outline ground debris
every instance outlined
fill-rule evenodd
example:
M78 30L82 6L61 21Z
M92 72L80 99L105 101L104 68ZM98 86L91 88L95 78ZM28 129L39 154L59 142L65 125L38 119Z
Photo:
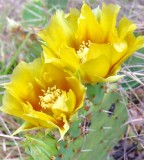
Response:
M143 160L144 158L144 149L141 148L138 141L136 140L131 140L133 139L127 140L121 139L118 143L114 148L111 154L111 156L112 156L114 160Z

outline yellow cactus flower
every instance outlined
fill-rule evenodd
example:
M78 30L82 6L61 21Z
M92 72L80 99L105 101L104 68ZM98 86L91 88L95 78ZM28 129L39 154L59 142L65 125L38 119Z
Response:
M117 16L120 9L120 6L112 4L106 5L104 2L102 5L102 10L98 7L92 10L85 2L80 11L76 9L71 9L69 14L64 14L63 11L57 11L55 15L52 17L50 22L47 28L43 30L38 33L39 37L44 41L46 45L43 45L44 57L46 62L53 58L58 58L72 66L73 66L76 72L80 73L81 78L84 83L110 82L118 80L122 76L118 76L117 73L121 68L121 64L130 56L137 50L144 47L144 37L142 36L136 37L133 32L135 31L136 25L131 21L124 16L117 24Z
M77 112L82 106L85 94L85 88L76 77L73 77L70 72L65 69L65 65L61 62L55 61L55 63L42 63L39 58L30 63L21 62L14 70L9 83L5 85L6 90L3 99L3 105L1 109L5 113L16 116L22 118L26 122L13 134L15 134L21 131L29 130L34 129L47 128L48 130L52 130L57 128L60 132L62 139L69 128L69 123L76 118Z

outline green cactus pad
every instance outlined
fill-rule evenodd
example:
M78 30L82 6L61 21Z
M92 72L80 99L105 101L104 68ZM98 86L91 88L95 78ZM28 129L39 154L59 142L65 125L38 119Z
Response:
M104 98L100 105L96 106L95 107L95 111L92 112L91 126L90 129L89 134L86 135L85 140L85 144L81 153L80 152L79 160L83 159L84 160L95 160L93 159L99 160L103 160L107 159L108 155L114 146L118 141L119 139L123 137L127 127L122 125L128 120L126 108L126 102L123 102L122 98L119 94L114 91L105 94Z
M24 142L25 148L26 153L30 156L29 159L30 160L52 160L54 156L58 154L58 151L56 146L57 142L57 140L53 138L49 135L47 134L46 136L44 133L40 132L40 133L34 136L32 135L27 135L26 137L26 141Z
M118 93L114 90L107 93L105 93L104 98L100 104L96 106L91 103L90 110L92 110L91 114L91 118L88 120L92 123L85 123L85 125L88 125L87 128L89 127L89 131L84 132L85 133L80 132L80 128L82 127L83 131L86 129L83 122L81 127L80 126L79 127L80 122L76 122L72 124L71 128L64 141L59 142L60 146L59 152L59 156L55 159L58 160L104 160L108 158L109 154L115 145L124 135L127 127L122 125L127 121L127 114L126 107L127 101L123 103L123 100L119 93ZM80 113L86 113L82 116L87 116L90 115L89 110L88 112L84 111ZM83 121L87 118L83 118L83 120L81 121ZM89 114L87 115L86 114L87 112Z
M105 84L103 83L99 83L95 85L88 84L86 85L87 89L87 95L88 99L94 103L94 104L98 104L102 101L105 91Z

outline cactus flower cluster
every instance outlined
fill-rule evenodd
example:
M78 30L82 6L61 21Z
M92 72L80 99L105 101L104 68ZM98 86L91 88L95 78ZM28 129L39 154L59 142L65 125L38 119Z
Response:
M107 5L103 2L101 10L99 7L92 9L84 2L80 11L79 9L72 8L69 13L64 13L63 11L59 10L53 15L47 27L38 33L39 38L44 42L42 45L43 50L41 58L37 58L32 63L20 62L11 75L10 82L5 85L5 93L3 99L3 104L1 108L2 111L8 114L19 117L25 121L24 123L15 133L23 131L39 129L44 128L50 131L57 129L59 130L61 139L63 139L70 127L70 123L77 119L79 109L83 107L84 100L86 93L86 84L97 84L97 82L113 82L118 80L122 76L117 74L121 67L122 63L136 51L144 46L144 37L140 36L136 37L134 33L136 25L126 17L121 18L119 22L117 22L117 16L120 9L120 6L112 4Z

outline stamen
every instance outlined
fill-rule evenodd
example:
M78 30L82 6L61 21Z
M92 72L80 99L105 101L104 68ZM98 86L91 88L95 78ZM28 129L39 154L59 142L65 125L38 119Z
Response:
M44 96L39 96L40 100L39 104L40 104L43 109L50 109L55 102L58 98L60 95L61 97L62 91L61 90L56 88L56 86L52 87L48 87L47 91L42 90L44 94L42 95Z
M80 46L79 50L77 52L78 55L81 63L82 63L86 62L87 56L87 55L91 42L89 39L86 43L84 40Z

